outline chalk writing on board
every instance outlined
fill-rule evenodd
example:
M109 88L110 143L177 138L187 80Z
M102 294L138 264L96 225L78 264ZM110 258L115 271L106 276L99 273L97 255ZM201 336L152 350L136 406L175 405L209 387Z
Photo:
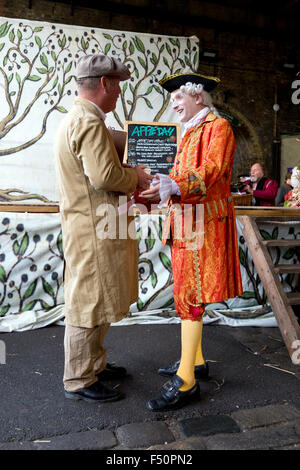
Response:
M127 134L127 163L133 165L145 164L151 170L153 175L156 173L161 173L168 174L173 166L174 158L177 152L177 148L179 131L179 127L177 124L161 123L148 123L126 122Z

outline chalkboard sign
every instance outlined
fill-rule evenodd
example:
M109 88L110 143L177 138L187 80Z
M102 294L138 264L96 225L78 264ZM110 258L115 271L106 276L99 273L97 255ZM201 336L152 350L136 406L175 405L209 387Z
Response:
M162 173L167 174L171 171L176 153L180 136L180 128L179 124L173 123L151 122L141 122L125 121L125 129L127 133L127 138L124 161L129 164L135 166L140 164L144 164L151 169L151 174Z

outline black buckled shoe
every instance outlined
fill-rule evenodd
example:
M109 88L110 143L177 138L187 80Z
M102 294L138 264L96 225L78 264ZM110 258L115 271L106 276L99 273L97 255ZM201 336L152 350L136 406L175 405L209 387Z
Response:
M199 365L194 367L195 373L195 379L199 380L200 379L208 379L209 377L209 367L207 362L206 361L203 365ZM165 368L159 368L158 370L158 374L164 376L171 376L175 375L178 369L180 364L180 360L178 360L178 361L171 365Z
M124 378L127 374L126 368L113 365L114 364L107 363L105 368L99 373L95 376L100 380L108 380L119 379Z
M75 392L69 392L65 390L65 397L70 399L77 400L83 400L89 402L107 402L114 401L118 400L123 397L121 393L108 387L107 387L99 382L97 382L88 387L87 387Z
M171 380L163 385L163 391L159 396L154 399L148 401L146 405L149 411L165 411L174 409L178 409L186 404L194 397L199 397L200 393L200 389L198 381L191 389L183 392L178 389L184 384L183 380L179 376L175 375Z

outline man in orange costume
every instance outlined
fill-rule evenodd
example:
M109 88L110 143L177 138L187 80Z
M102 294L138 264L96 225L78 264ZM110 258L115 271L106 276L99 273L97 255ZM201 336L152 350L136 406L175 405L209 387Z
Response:
M219 83L219 79L191 73L173 75L160 80L160 85L171 94L172 107L179 115L181 122L185 123L185 131L172 169L169 175L156 175L153 186L140 195L151 201L168 201L169 208L164 227L165 235L171 227L171 249L174 284L174 298L176 310L181 319L181 359L169 367L159 369L159 374L173 377L163 387L161 394L147 403L147 408L152 411L161 411L173 409L183 405L200 392L198 379L208 377L208 366L203 357L202 350L202 329L205 304L216 302L242 295L242 289L234 207L230 189L230 184L235 148L234 134L228 121L218 116L208 93ZM194 242L183 232L183 236L176 236L178 221L184 225L192 217L193 231L198 241ZM202 205L204 216L203 231L199 234L199 226L196 214L198 205ZM184 220L184 214L189 210L189 216ZM198 243L202 236L202 243Z

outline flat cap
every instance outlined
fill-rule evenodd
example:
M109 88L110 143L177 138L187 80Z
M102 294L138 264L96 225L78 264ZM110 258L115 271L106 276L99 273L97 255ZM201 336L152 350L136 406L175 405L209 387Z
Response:
M92 77L109 76L114 76L119 77L121 81L126 80L130 78L130 72L127 66L123 64L118 60L107 56L103 54L91 54L80 57L77 63L77 79L84 78Z

